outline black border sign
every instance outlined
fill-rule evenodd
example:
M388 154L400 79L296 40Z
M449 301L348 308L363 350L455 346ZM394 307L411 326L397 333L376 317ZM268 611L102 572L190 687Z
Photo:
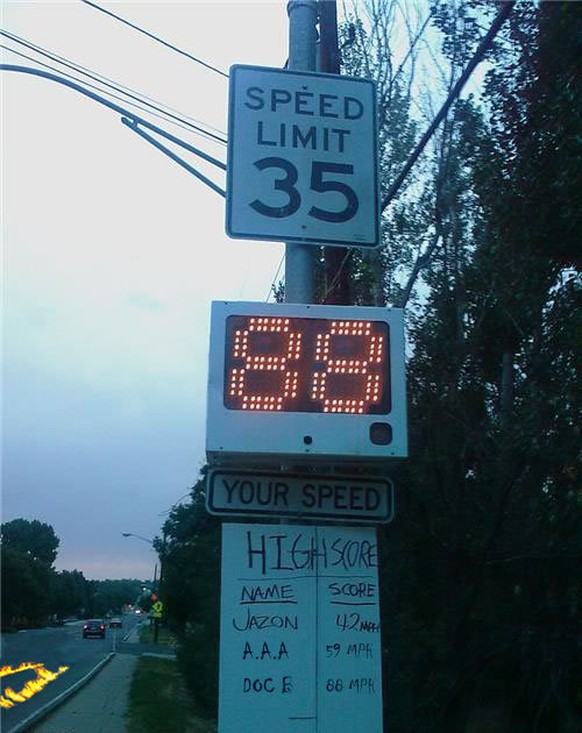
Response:
M207 461L212 466L279 468L287 463L297 470L316 464L333 465L389 464L407 455L404 322L402 309L358 306L212 301L211 314L207 401L206 444ZM346 474L355 470L346 466Z
M383 477L341 476L332 474L282 473L254 470L214 469L207 474L206 509L212 514L257 516L268 517L289 517L302 520L314 518L362 523L388 523L394 518L394 487L391 480Z
M226 232L233 238L372 248L380 245L380 215L375 84L371 80L334 75L291 71L257 66L233 65L230 70L226 218Z

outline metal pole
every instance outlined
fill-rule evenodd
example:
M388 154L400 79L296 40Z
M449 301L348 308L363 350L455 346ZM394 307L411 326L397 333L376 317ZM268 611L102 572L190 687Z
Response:
M324 250L324 256L326 275L326 292L325 303L347 305L351 303L349 288L349 277L350 271L349 250L345 248L326 246ZM337 9L336 0L320 0L319 4L320 50L320 69L322 73L340 74L340 57L338 45L337 18Z
M317 35L316 31L317 17L317 0L288 0L287 11L289 19L289 50L288 69L292 71L316 71L316 53ZM285 250L285 301L292 303L313 303L314 279L312 262L314 255L314 246L294 243L286 243Z
M167 536L165 529L163 532L163 538L160 556L160 571L158 587L158 594L160 598L162 598L164 589L164 583L165 561L166 550Z
M166 554L166 545L167 537L165 529L163 532L163 541L160 556L160 571L157 592L158 600L165 604L164 587L165 556ZM158 643L159 632L159 628L161 621L157 616L154 620L154 643ZM165 608L163 612L165 614Z

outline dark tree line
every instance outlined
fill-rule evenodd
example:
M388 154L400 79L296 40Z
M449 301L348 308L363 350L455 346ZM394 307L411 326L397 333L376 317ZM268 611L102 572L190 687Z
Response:
M380 529L386 730L392 733L466 733L487 730L503 733L574 733L582 728L582 464L580 367L582 354L582 326L580 261L582 141L582 4L566 2L516 2L483 61L484 83L455 101L407 179L382 213L383 246L378 253L350 253L351 302L364 305L398 305L406 309L408 348L407 368L410 458L390 470L398 491L397 519ZM501 5L482 0L440 1L405 5L407 54L397 54L403 42L395 37L402 4L388 0L362 1L340 31L343 73L375 78L378 90L382 186L387 190L465 67ZM218 650L220 521L204 512L204 472L192 489L192 504L174 509L166 525L165 589L168 617L182 639L181 662L193 689L212 714L215 709Z
M60 542L52 526L39 521L19 518L2 524L0 529L1 547L1 613L3 630L12 630L55 623L68 617L80 617L103 616L110 612L120 612L124 606L135 603L142 596L142 581L136 579L126 580L87 580L80 570L58 571L53 567Z

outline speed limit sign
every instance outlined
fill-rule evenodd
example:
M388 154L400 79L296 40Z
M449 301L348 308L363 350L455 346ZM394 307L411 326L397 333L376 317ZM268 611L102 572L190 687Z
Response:
M377 150L376 98L374 82L363 79L235 64L230 70L226 222L227 235L234 238L351 246L370 248L379 246L379 196Z

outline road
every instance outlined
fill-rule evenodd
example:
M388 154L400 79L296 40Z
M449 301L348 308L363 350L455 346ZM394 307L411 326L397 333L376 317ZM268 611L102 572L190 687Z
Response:
M61 668L67 667L56 678L48 682L34 695L23 702L16 702L12 708L2 708L2 730L8 733L24 720L65 692L82 679L111 653L119 650L123 640L141 619L139 616L127 615L123 617L123 629L107 629L105 639L95 638L82 639L83 621L69 622L62 627L27 630L12 634L2 634L2 657L1 666L16 669L23 663L41 664L43 668L57 674ZM43 675L42 670L29 669L3 676L1 680L3 696L5 688L10 687L16 692L20 691L29 680L36 680Z

